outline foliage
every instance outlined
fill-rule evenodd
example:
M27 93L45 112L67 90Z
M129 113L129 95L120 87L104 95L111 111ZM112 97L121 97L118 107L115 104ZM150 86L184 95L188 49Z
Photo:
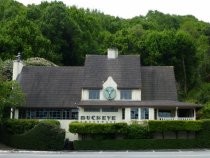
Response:
M195 139L138 139L108 140L90 140L82 141L80 140L74 141L74 149L79 150L145 150L150 149L148 150L155 149L185 149L206 148L210 148L210 120L203 120L199 121L193 121L197 123L193 124L193 123L187 121L183 121L186 126L182 126L178 121L177 128L175 126L175 122L171 124L173 124L173 126L169 127L168 121L153 121L149 122L150 128L153 132L160 131L166 131L170 130L181 131L185 130L192 131L199 131ZM163 123L167 129L165 130L157 127L158 123L161 126L160 122L166 122L164 123ZM193 129L191 128L195 128L195 130Z
M86 123L82 123L76 122L70 123L69 127L69 131L72 133L76 133L88 136L93 139L106 139L117 138L116 135L120 136L125 139L147 139L152 137L152 133L157 132L165 132L172 131L170 132L186 131L191 132L189 131L197 132L202 130L202 121L185 121L181 120L183 121L148 121L148 125L135 124L135 123L128 125L125 123L106 124Z
M89 123L85 123L73 122L69 124L69 130L71 133L88 134L123 134L127 132L127 123L113 123L115 124L109 123L103 124Z
M143 139L150 138L151 136L148 130L148 127L146 126L141 125L137 124L132 124L128 126L127 129L127 133L125 134L125 138L128 139Z
M206 102L208 103L204 104L204 106L199 112L200 116L201 114L201 119L210 119L210 102Z
M40 123L35 128L28 132L21 135L15 135L11 136L11 146L18 148L24 149L43 150L59 150L63 149L64 145L65 131L57 127L50 124Z
M10 146L21 149L45 150L59 150L63 149L64 145L65 131L58 126L58 121L49 120L45 121L38 122L33 120L17 120L16 123L20 125L14 125L15 121L10 121L11 128L7 127L9 130L14 129L16 130L12 134L6 131L5 129L3 133L2 132L3 137L1 138L4 143ZM22 127L28 128L29 129L23 130L23 129ZM23 133L20 132L26 131ZM16 134L18 133L22 133L20 134ZM35 126L33 125L36 124ZM14 128L16 127L17 129Z
M33 127L39 123L39 121L38 120L34 120L18 119L19 120L13 119L7 119L9 120L5 120L3 123L3 127L6 132L6 133L11 134L19 134L26 133L24 132L31 130L29 129L35 128Z
M17 107L23 104L25 100L24 95L22 92L20 87L18 83L14 81L1 81L0 79L0 119L2 118L4 109L7 107Z
M23 62L25 63L23 64L26 64L28 66L57 66L57 65L43 58L35 57L33 58L29 58Z
M0 58L4 60L13 59L18 52L22 52L23 59L37 57L44 58L59 65L83 65L86 54L105 54L108 47L118 47L120 54L137 54L141 55L141 62L144 65L167 65L174 66L177 83L177 87L180 95L179 99L185 99L189 91L198 88L201 84L210 83L210 24L200 21L191 15L183 16L164 14L158 11L149 11L146 16L139 16L129 19L124 19L104 14L96 10L91 11L87 9L79 9L74 6L70 8L61 2L43 2L38 5L30 5L26 6L13 0L1 0L0 7ZM200 103L209 102L209 98L205 98L197 101ZM39 65L43 62L33 63Z
M74 141L74 149L77 150L142 150L161 149L188 149L203 148L208 147L203 145L203 141L194 139L170 139L166 140L152 139L126 139L124 140L98 140L78 141Z
M149 130L149 131L154 132L158 132L175 131L200 131L202 128L202 121L182 121L184 120L178 121L175 120L171 121L150 121L148 122Z
M55 126L60 127L60 122L56 120L43 120L39 122L42 123L49 124Z

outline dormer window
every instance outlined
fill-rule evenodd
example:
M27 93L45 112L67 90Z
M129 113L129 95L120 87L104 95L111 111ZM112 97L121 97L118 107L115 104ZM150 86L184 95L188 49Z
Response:
M89 91L89 99L92 100L99 100L100 98L100 90L94 89L90 90Z
M126 90L120 90L120 99L123 100L131 100L132 98L132 90L124 89Z

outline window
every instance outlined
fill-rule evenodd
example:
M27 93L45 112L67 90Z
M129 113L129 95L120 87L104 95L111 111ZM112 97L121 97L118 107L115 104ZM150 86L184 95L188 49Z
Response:
M158 115L160 117L172 117L172 112L169 110L159 110Z
M131 108L131 119L138 119L139 117L139 113L138 110L139 112L138 108Z
M91 99L95 100L99 99L100 94L99 96L100 93L100 90L89 90L89 99Z
M149 119L149 109L147 108L141 108L141 119Z
M132 98L132 94L131 96L132 92L131 90L120 90L120 96L121 100L131 100Z
M118 112L118 109L113 107L110 107L106 108L102 108L102 112Z
M62 109L56 108L29 108L25 109L26 108L19 110L19 118L26 119L63 119L61 120L65 119L78 120L78 109L68 109L60 108Z
M89 108L84 108L84 112L100 112L100 108L88 107Z

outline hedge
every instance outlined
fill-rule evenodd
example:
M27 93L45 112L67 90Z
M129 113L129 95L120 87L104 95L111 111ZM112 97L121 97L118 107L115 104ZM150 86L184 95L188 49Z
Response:
M174 120L170 120L172 121L148 121L148 127L150 132L159 132L176 131L200 131L202 128L202 121L185 121L179 120L181 121Z
M55 126L60 127L60 122L56 120L42 120L41 122L43 123L50 124Z
M41 122L35 127L29 131L23 134L17 135L12 135L9 142L10 146L17 148L24 149L43 150L62 150L64 147L65 131L54 125Z
M113 123L115 124L110 123L104 124L88 123L73 122L69 124L69 130L71 133L88 134L123 134L127 133L127 123Z
M141 125L137 124L130 124L132 125L128 125L127 128L127 133L125 133L124 137L127 139L144 139L151 138L151 134L148 130L148 127L146 126Z
M204 145L202 140L192 139L185 140L181 139L170 139L166 140L152 139L127 139L122 140L104 140L100 141L96 140L82 141L74 141L74 149L77 150L137 150L156 149L186 149L197 148L201 148L210 147Z
M89 140L83 141L85 140L80 140L74 141L74 148L77 150L135 150L158 149L181 149L204 148L210 148L210 120L202 120L198 121L148 121L148 126L149 130L148 132L146 126L145 128L148 135L151 131L152 132L183 131L189 131L196 132L196 138L194 139L143 139L140 137L137 139L107 140ZM138 133L137 136L139 136L142 126L135 124L133 125L128 125L128 128L130 128L130 132L128 129L128 133L132 132L133 136L131 137L134 138L136 132ZM150 138L150 134L148 137L146 138Z
M38 120L34 120L30 119L31 120L23 119L9 119L4 121L3 122L3 129L4 129L6 133L11 134L21 134L33 128L35 128L33 127L39 123L39 121Z
M1 137L3 142L7 145L17 148L23 149L44 150L59 150L63 149L64 146L65 132L64 130L60 129L59 125L60 125L59 121L53 120L48 120L40 121L40 122L36 120L9 120L4 122L2 137ZM11 130L16 130L12 133ZM21 129L21 125L23 126ZM16 123L17 125L14 124Z

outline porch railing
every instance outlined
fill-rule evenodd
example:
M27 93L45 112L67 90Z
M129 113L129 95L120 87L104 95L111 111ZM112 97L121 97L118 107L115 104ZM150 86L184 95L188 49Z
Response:
M195 120L195 118L193 117L159 117L158 120Z

